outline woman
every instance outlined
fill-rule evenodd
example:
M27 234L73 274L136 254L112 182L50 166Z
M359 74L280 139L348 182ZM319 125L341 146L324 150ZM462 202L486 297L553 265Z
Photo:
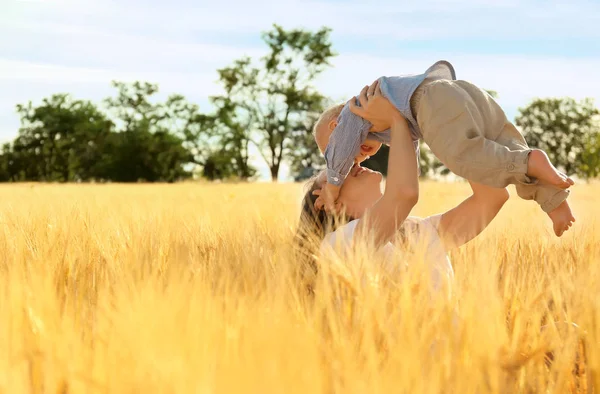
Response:
M335 249L337 253L348 251L352 248L353 240L372 240L376 247L389 255L397 252L398 236L409 246L423 246L425 260L435 268L433 280L437 282L441 276L453 276L452 269L447 254L449 250L460 246L474 238L488 226L509 197L507 190L471 183L473 194L456 207L444 213L423 219L408 216L419 197L417 160L407 124L400 114L377 89L372 97L367 97L365 88L360 97L361 107L352 107L353 112L374 124L382 125L392 130L387 179L384 193L381 192L382 174L356 165L352 170L340 191L339 197L336 203L342 215L336 218L324 210L322 200L318 197L327 178L323 172L311 181L303 201L301 221L304 239L312 234L319 239L321 251Z

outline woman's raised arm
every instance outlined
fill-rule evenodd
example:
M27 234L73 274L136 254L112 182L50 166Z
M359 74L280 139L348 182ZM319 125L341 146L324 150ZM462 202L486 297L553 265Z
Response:
M474 193L457 206L443 214L441 217L438 231L447 250L458 247L470 241L482 232L491 222L495 217L509 197L507 189L494 188L473 182L469 182Z
M356 228L356 234L367 233L373 235L376 246L382 245L391 239L407 217L418 200L419 191L417 161L415 151L407 122L396 108L382 95L377 84L373 97L367 98L366 89L361 92L360 100L362 107L357 107L352 100L350 107L352 112L370 121L376 121L380 124L387 124L391 130L391 140L385 191L381 199L364 214ZM369 91L374 91L372 85Z

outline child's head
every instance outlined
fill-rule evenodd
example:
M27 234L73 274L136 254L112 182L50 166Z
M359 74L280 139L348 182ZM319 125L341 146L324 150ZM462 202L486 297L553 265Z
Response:
M324 153L331 135L337 124L337 120L345 104L337 104L325 110L320 116L314 126L313 133L317 144L322 154Z
M313 133L317 144L322 154L324 153L329 141L331 135L338 123L337 120L345 104L337 104L325 110L318 119L313 129ZM369 157L375 154L381 148L381 143L373 140L366 140L361 144L360 152L355 158L357 163L361 163Z

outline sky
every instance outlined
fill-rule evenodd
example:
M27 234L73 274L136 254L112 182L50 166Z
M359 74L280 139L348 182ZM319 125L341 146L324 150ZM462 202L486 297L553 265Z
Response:
M0 142L10 141L17 135L20 123L14 105L32 100L35 104L51 94L65 92L78 99L87 99L98 102L114 93L109 81L147 81L160 84L160 99L178 92L199 105L202 111L211 112L208 96L221 93L216 70L245 55L256 57L267 52L259 35L276 23L288 29L299 27L315 30L323 26L331 27L333 47L338 54L332 61L332 67L320 76L314 84L322 93L336 100L347 100L381 75L418 74L439 59L449 60L455 67L458 77L499 93L498 101L512 120L519 109L535 97L593 97L600 106L600 0L422 0L370 1L230 0L218 1L194 0L0 0ZM261 158L255 154L254 163L266 178L269 172ZM285 169L279 178L288 178Z

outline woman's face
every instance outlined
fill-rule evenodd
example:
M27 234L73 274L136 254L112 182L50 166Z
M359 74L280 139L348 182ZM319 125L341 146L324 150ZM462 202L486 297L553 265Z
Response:
M338 200L344 207L347 214L355 218L360 218L364 214L365 210L374 205L382 196L381 188L381 184L383 177L381 173L362 167L354 166L342 186Z

